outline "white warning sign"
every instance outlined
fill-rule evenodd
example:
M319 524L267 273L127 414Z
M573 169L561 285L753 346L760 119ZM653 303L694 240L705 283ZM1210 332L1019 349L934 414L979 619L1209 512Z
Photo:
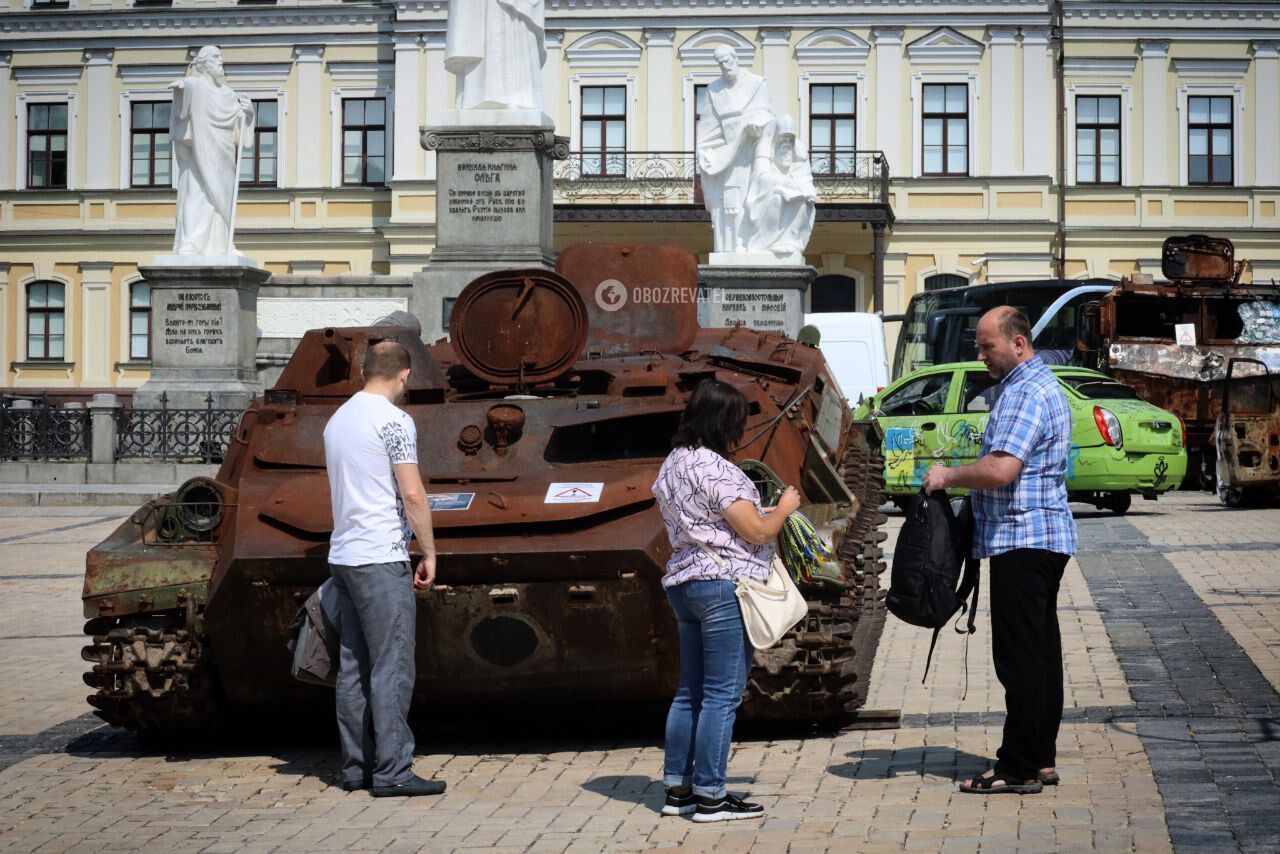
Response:
M595 503L599 502L603 489L604 483L551 483L544 499L545 504L578 503Z

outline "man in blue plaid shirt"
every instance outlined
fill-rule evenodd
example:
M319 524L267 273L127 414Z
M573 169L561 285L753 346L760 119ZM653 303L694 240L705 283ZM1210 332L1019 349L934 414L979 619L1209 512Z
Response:
M972 556L989 559L993 658L998 678L1005 690L1006 721L994 768L960 785L961 791L980 794L1041 792L1043 784L1056 784L1056 740L1063 709L1063 667L1056 601L1064 569L1077 544L1075 525L1069 508L1065 481L1071 444L1071 417L1066 398L1055 376L1033 351L1029 321L1019 310L1005 306L988 311L977 326L979 357L1002 385L983 437L981 454L974 464L950 468L935 464L922 482L926 492L955 487L971 488L975 525Z

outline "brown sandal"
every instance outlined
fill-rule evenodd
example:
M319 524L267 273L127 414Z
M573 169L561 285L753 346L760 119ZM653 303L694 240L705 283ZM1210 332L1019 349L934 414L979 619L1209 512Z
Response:
M1005 774L997 773L989 777L980 775L965 783L960 784L959 788L961 792L985 795L1002 793L1023 794L1033 794L1040 793L1043 788L1041 781L1037 779L1030 783L1013 778Z

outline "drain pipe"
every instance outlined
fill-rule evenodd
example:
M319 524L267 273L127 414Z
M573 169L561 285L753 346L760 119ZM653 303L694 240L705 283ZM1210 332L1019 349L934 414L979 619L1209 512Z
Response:
M1065 83L1065 42L1063 0L1054 0L1051 7L1054 20L1053 31L1057 45L1055 63L1057 122L1056 168L1057 174L1057 221L1055 235L1057 250L1055 261L1055 274L1057 278L1064 279L1067 251L1067 234L1065 218L1066 168L1067 135L1071 130L1066 126L1065 107L1066 98Z

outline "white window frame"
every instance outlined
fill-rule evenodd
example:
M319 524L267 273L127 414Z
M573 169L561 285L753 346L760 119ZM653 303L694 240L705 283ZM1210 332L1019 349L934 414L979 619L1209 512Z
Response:
M146 278L138 274L125 277L121 282L121 294L118 302L120 313L119 327L120 335L120 345L117 351L117 363L123 364L136 363L142 360L136 360L131 357L131 291L133 286L139 283L146 283ZM151 349L154 354L155 344L154 329L151 329Z
M922 88L924 84L961 83L968 85L968 175L948 176L927 176L932 179L963 179L967 177L985 177L988 172L977 168L980 162L977 127L979 122L978 109L981 79L978 72L969 70L919 70L912 73L911 84L912 136L910 141L912 153L912 177L917 178L925 177L923 171L922 141L923 107Z
M286 90L273 86L237 87L237 94L244 95L252 101L264 101L275 100L277 105L276 154L276 188L285 188L284 180L287 154L286 135L288 108L288 96ZM250 151L246 150L242 155L248 155Z
M1244 187L1244 160L1245 150L1243 144L1245 106L1244 101L1244 87L1240 84L1208 84L1186 83L1178 86L1177 91L1178 130L1177 149L1179 176L1179 186L1190 187L1188 175L1189 130L1188 97L1220 97L1229 96L1233 98L1232 146L1233 150L1233 180L1231 185L1193 185L1197 188L1225 190Z
M331 187L338 189L357 189L359 185L347 185L343 184L342 112L344 99L384 99L385 105L385 185L391 186L394 160L394 86L387 84L358 84L336 87L331 90L330 101L331 125L331 150L333 154L331 169Z
M72 90L35 90L18 92L15 101L15 109L17 140L15 188L19 190L27 190L28 166L27 155L28 106L34 104L66 104L68 108L67 149L67 180L65 188L56 188L60 191L72 191L78 188L76 169L76 130L78 123L78 95Z
M694 72L684 75L682 81L682 86L684 137L684 151L691 153L696 149L696 124L693 119L696 109L695 96L696 86L709 84L722 76L719 72Z
M119 185L120 190L157 191L165 191L174 188L156 187L133 187L131 181L131 137L132 131L131 106L134 101L147 102L173 102L172 90L166 87L143 87L128 89L119 96L118 123L120 128ZM174 141L170 139L171 150L171 176L175 175L176 159L173 152Z
M50 365L75 364L78 353L78 336L72 334L77 320L72 298L75 288L74 281L60 274L48 273L44 275L34 274L26 276L18 282L16 318L16 334L20 337L15 351L21 355L20 361L29 363L33 361L28 350L29 344L27 320L28 288L35 283L44 282L52 282L62 284L64 288L64 354L60 361L51 361Z
M1117 185L1099 184L1077 184L1076 171L1076 96L1090 97L1103 96L1121 96L1120 182L1118 186L1132 186L1132 155L1130 138L1133 106L1132 88L1128 83L1104 84L1087 83L1081 84L1071 83L1066 86L1066 118L1068 131L1066 151L1067 179L1068 186L1079 186L1089 188L1105 189Z
M865 72L835 71L804 71L799 74L798 87L800 110L799 128L806 150L811 150L811 140L809 139L811 114L810 89L812 85L854 85L856 105L854 146L855 150L866 150L863 144L867 114L868 86Z
M638 151L635 142L639 117L637 88L637 79L635 74L610 72L585 72L576 74L569 78L569 92L571 131L570 151L581 152L582 87L626 86L626 152Z

